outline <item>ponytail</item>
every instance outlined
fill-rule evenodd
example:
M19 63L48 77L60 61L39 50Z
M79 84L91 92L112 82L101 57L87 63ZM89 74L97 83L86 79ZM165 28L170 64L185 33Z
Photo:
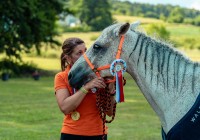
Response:
M65 65L66 61L67 61L65 57L64 58L65 55L62 51L62 53L60 57L61 63L61 70L64 71L66 66Z

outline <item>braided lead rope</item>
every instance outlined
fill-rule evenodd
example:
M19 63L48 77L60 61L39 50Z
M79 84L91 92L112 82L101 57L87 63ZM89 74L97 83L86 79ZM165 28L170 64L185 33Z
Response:
M101 117L103 124L102 123L103 127L103 133L102 140L104 140L105 134L105 123L110 123L114 120L115 116L116 108L116 102L113 107L113 112L111 120L107 121L109 120L106 120L106 112L109 111L109 110L111 106L111 97L109 93L104 89L98 89L97 93L96 104L98 108L100 117Z

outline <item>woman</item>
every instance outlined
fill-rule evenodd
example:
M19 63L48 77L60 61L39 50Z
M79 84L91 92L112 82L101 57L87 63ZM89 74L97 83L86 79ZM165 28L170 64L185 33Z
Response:
M99 88L106 88L106 84L104 83L104 79L99 77L94 79L87 83L82 87L78 90L72 89L69 84L67 76L70 69L82 54L86 52L86 47L84 41L78 38L69 38L64 41L62 47L61 62L61 66L62 72L56 74L54 83L55 93L58 105L60 109L65 115L61 132L61 140L98 140L102 139L103 133L103 129L105 130L105 135L104 139L107 140L107 127L103 128L102 120L99 115L98 109L96 105L96 94L92 93L91 91L94 87ZM111 108L107 113L110 117L112 114L113 108L115 100L113 95L111 98ZM114 95L115 92L115 88L114 84L109 84L108 87L110 94Z

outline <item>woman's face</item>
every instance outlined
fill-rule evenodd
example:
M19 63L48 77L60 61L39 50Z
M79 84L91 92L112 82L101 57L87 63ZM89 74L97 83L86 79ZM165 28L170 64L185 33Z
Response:
M81 56L85 53L87 49L85 45L85 43L83 43L81 44L76 46L73 51L71 55L70 56L70 64L73 65L79 58Z

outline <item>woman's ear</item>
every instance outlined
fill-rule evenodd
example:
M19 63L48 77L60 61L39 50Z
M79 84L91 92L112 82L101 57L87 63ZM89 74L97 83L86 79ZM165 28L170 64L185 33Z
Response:
M72 62L72 58L68 55L66 55L66 60L68 64L71 64Z

